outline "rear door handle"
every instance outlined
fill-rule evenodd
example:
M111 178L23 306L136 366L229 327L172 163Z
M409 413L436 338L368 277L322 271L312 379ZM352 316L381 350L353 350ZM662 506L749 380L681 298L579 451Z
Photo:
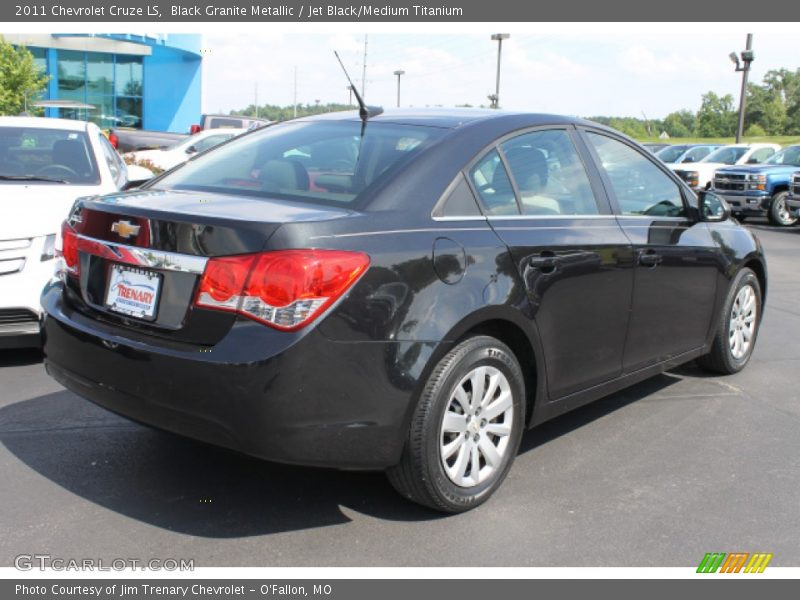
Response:
M647 251L649 252L644 252L639 255L639 263L644 266L654 267L658 265L662 262L662 256L652 251Z
M531 257L528 261L529 267L535 268L544 273L554 272L559 262L558 256L550 255L542 255L540 256Z

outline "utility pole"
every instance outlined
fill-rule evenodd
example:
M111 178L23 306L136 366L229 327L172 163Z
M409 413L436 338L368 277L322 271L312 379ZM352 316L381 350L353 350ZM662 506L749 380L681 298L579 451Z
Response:
M740 143L743 132L746 101L746 97L748 77L750 66L754 59L754 54L752 50L752 42L753 34L747 34L746 43L746 49L740 53L742 63L734 51L729 56L731 60L736 65L735 72L742 72L742 80L737 130L736 137L736 143Z
M498 33L491 36L491 40L498 42L497 66L496 77L496 87L495 94L489 97L492 103L492 108L498 109L499 107L500 74L501 60L502 44L503 40L508 39L511 35L507 33Z
M295 65L294 70L294 97L293 106L294 118L298 117L297 116L297 68Z
M405 70L399 69L394 71L394 75L397 76L397 107L400 107L400 102L401 76L405 74Z
M365 89L366 83L367 57L368 55L368 36L369 35L365 34L364 39L364 51L363 55L362 76L362 88L361 95L362 99L366 99Z

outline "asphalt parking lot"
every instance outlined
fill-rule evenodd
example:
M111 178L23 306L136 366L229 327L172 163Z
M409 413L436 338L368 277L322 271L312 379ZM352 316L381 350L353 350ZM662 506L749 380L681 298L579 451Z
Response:
M691 364L559 418L527 433L508 480L489 503L465 515L444 517L401 500L381 474L327 471L270 464L146 428L107 412L65 391L45 374L39 353L0 351L0 566L12 566L15 555L39 553L64 558L193 558L196 566L696 566L707 551L773 552L772 566L800 566L800 405L797 381L800 368L800 229L781 230L751 222L767 251L770 282L765 316L753 360L744 372L728 377L708 377Z

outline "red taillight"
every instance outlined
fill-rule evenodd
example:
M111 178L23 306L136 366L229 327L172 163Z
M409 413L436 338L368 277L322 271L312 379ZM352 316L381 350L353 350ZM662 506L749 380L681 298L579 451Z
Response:
M296 330L310 323L348 290L369 266L369 257L364 253L333 250L286 250L257 254L210 259L203 274L195 303L201 307L233 311L281 330Z
M200 125L196 124L192 124L190 128L190 134L195 134L201 131L202 131L202 127Z
M61 252L68 273L75 275L79 274L78 241L77 234L67 221L62 222L62 248Z
M108 139L113 148L118 149L119 144L119 140L118 136L114 133L110 133L108 137Z

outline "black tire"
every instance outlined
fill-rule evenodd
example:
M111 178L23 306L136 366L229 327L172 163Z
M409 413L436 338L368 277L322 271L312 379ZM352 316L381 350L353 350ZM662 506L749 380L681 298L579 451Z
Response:
M725 301L722 312L717 318L716 333L709 353L696 360L700 367L710 372L724 374L731 374L741 371L749 361L756 343L762 315L762 297L760 283L754 272L748 268L743 268L736 276L731 286ZM747 351L740 357L735 357L732 350L729 336L734 302L742 288L749 285L755 293L755 307L754 328Z
M746 215L736 214L738 215L734 215L736 220L741 223L743 223L747 218L747 216Z
M525 390L524 377L517 359L509 348L497 339L486 336L476 336L461 342L439 361L427 381L413 414L408 435L400 463L387 471L389 481L400 494L414 502L448 513L458 513L472 509L486 501L498 488L506 476L518 451L525 420ZM455 399L456 388L464 383L468 374L483 366L492 367L504 376L512 397L512 411L510 432L500 460L486 479L470 487L456 485L446 471L440 449L445 434L442 429L445 412L461 406ZM487 431L478 431L482 444L490 440L490 436L481 438ZM479 475L488 463L479 461ZM464 412L465 422L473 418ZM466 438L473 436L467 429ZM473 443L468 438L464 445Z
M789 194L788 191L782 191L775 194L771 199L768 213L768 217L770 224L778 226L787 227L794 225L797 221L797 217L792 217L786 206L786 200Z

